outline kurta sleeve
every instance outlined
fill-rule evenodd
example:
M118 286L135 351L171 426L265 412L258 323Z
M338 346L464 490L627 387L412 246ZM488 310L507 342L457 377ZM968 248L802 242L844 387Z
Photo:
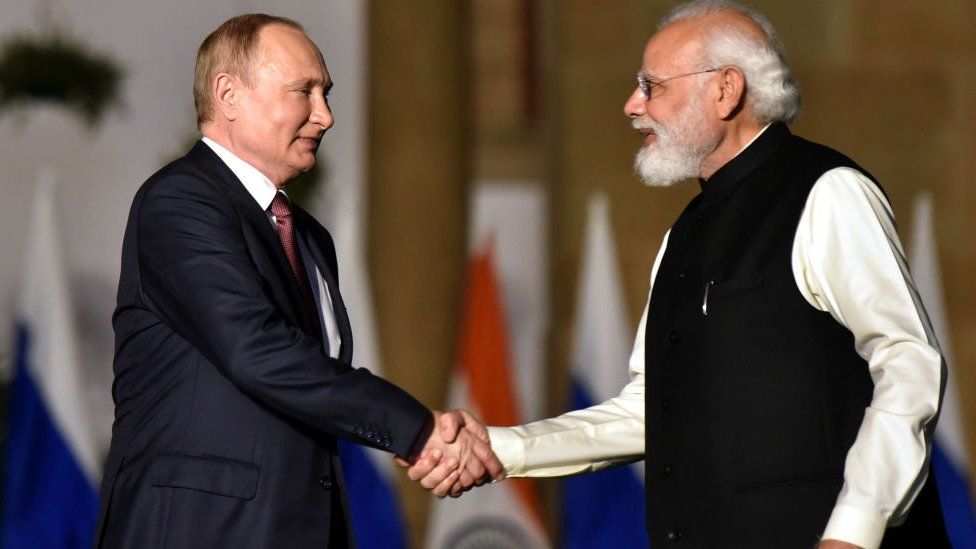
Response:
M874 384L873 396L845 463L844 483L822 538L841 540L867 548L878 548L887 526L901 523L926 479L931 451L931 440L944 389L947 368L909 271L888 201L878 187L862 173L850 168L835 168L825 173L813 186L797 229L792 256L793 273L799 290L812 306L829 314L853 333L856 352L865 360Z
M551 477L581 474L602 469L615 464L642 459L645 451L645 342L644 338L647 318L646 304L638 327L629 363L630 380L617 396L588 408L572 411L559 416L516 427L489 427L492 448L505 467L506 474L511 477ZM653 266L650 281L652 285L667 245L669 232L665 236Z

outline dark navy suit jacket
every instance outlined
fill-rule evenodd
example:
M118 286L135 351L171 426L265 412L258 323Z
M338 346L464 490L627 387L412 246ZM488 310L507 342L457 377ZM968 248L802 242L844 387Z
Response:
M305 212L295 208L295 228L329 285L343 342L338 360L323 352L321 334L303 306L295 279L279 240L266 215L227 166L201 141L185 156L154 174L135 195L124 238L118 304L112 319L116 336L113 392L116 414L102 487L96 547L232 547L327 548L338 529L348 530L344 485L336 447L337 436L406 456L429 424L430 411L398 387L351 365L352 338L338 288L335 250L329 233Z

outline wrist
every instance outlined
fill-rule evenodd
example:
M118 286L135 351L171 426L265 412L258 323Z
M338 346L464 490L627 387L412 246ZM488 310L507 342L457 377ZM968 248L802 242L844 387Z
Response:
M432 435L435 427L436 419L436 412L431 411L428 416L427 420L415 438L408 455L406 456L399 456L409 463L414 463L419 457L426 446Z

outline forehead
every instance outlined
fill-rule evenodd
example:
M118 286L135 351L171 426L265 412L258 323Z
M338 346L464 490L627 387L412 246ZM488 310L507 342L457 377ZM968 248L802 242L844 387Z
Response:
M695 63L699 62L702 56L701 47L700 28L695 20L680 20L664 27L651 37L644 49L641 70L655 76L666 76L693 70Z
M258 52L256 59L258 73L268 73L288 80L303 79L317 80L325 83L329 83L329 74L321 53L301 30L279 24L265 26L259 33Z

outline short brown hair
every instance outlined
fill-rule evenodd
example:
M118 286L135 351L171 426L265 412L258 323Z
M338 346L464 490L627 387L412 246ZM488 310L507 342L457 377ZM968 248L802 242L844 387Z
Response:
M287 18L263 14L244 14L232 18L224 22L203 41L197 53L193 90L198 127L212 119L214 105L209 91L214 79L219 73L226 73L238 76L247 85L251 84L252 64L260 30L271 24L282 24L304 32L304 28L297 22Z

